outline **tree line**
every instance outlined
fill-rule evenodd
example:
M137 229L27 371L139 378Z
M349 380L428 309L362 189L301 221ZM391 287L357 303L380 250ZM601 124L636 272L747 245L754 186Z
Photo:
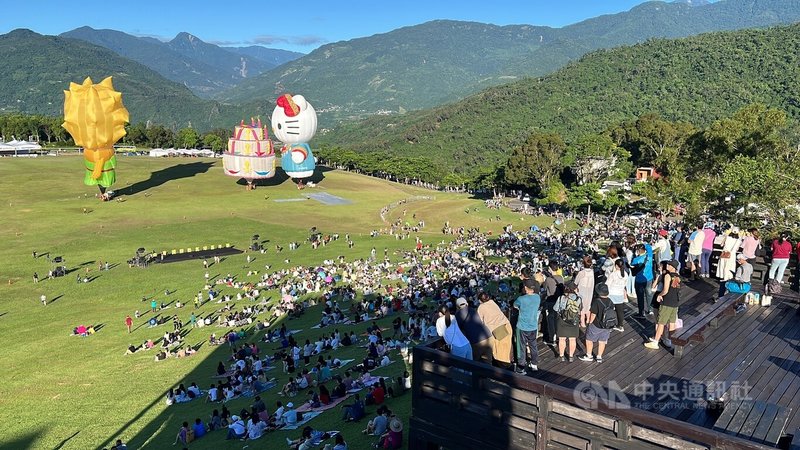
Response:
M178 129L159 124L145 123L127 124L126 129L127 133L119 143L147 148L206 148L218 152L226 149L228 140L232 134L231 129L217 128L204 133L199 132L190 126L185 128ZM75 145L73 139L62 126L63 117L11 113L13 114L0 114L0 133L8 142L14 138L21 140L35 139L42 144L57 147L67 147Z
M318 154L331 164L374 174L391 174L398 178L406 178L438 183L443 186L467 186L474 189L485 188L523 189L534 195L540 204L560 204L574 209L587 208L612 212L636 199L646 200L648 207L666 213L681 209L691 221L704 213L735 220L741 225L764 225L784 229L797 227L800 222L800 166L800 137L785 112L756 103L745 106L730 116L715 121L703 129L683 121L671 121L654 114L644 114L633 120L622 122L599 133L586 134L569 144L559 133L531 129L522 143L511 150L507 161L497 160L468 175L449 171L434 160L424 157L405 158L378 152L361 153L334 147L323 147ZM621 190L600 192L604 181L624 181L633 177L637 167L652 167L661 177L645 183L633 183L631 193Z

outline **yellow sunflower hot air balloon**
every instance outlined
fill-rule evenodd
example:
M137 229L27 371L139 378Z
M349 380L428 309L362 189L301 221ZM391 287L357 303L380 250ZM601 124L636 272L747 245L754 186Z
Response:
M82 84L70 83L70 89L65 91L64 120L63 126L72 136L76 144L83 147L86 171L84 181L85 185L97 185L103 195L103 200L107 199L105 192L115 181L115 170L116 162L113 145L126 134L124 127L129 120L129 113L122 103L122 94L114 90L111 77L106 78L98 84L94 84L88 76Z

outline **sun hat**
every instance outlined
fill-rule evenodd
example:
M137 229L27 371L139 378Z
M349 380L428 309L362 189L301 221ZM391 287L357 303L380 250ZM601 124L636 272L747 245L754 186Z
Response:
M293 408L294 406L292 402L288 402L286 406L288 408Z
M398 419L397 418L393 418L390 423L390 429L395 432L400 432L403 430L403 426L402 422Z

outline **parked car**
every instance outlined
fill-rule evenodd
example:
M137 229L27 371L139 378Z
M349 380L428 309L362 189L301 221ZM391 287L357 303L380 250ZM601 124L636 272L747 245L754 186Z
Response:
M527 194L525 194L522 198L521 200L525 202L529 202L531 201L531 197Z

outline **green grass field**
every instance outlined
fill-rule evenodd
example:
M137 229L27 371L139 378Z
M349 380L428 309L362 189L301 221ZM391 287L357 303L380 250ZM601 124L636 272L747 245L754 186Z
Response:
M4 337L0 392L0 448L102 448L121 438L132 448L170 448L181 422L207 418L215 406L199 401L166 407L163 393L177 384L195 382L207 390L218 362L230 356L228 346L203 346L194 357L153 362L154 351L123 355L127 346L161 336L172 324L150 329L142 325L150 316L135 320L133 334L125 332L124 316L149 307L140 298L155 295L160 302L165 290L175 291L167 300L189 302L203 286L205 272L199 260L131 269L125 263L139 247L157 250L224 244L245 248L254 233L269 241L267 254L254 254L255 260L248 265L244 255L236 255L211 268L210 275L233 273L244 279L248 269L263 271L267 263L273 270L297 264L310 265L344 254L348 261L368 256L371 248L411 249L415 241L385 236L370 238L369 231L384 227L379 214L382 207L399 200L420 195L436 196L435 200L414 201L390 211L389 219L415 214L428 225L420 234L425 244L442 241L440 229L444 222L498 232L508 222L519 228L548 221L485 209L482 202L464 195L438 193L339 171L326 171L317 188L299 192L288 179L248 193L235 179L222 175L221 160L119 157L116 189L121 200L103 203L93 197L97 189L82 184L82 160L78 157L45 157L36 159L0 159L0 202L6 209L0 220L0 331ZM215 432L190 444L190 448L284 448L286 437L298 438L299 432L276 431L255 442L224 441L224 432ZM352 449L366 448L373 440L358 433L366 424L342 424L339 409L322 414L308 423L315 428L342 431ZM288 251L289 241L304 242L312 225L324 233L351 233L356 246L349 250L343 239L315 251L306 245L293 252ZM33 258L32 251L66 258L66 267L96 278L88 284L76 284L76 272L51 280L44 279L51 266L45 257ZM312 200L278 203L276 199L300 198L303 194L324 191L352 201L349 205L326 206ZM318 307L286 325L291 329L304 329L297 340L318 337L309 328L320 319ZM407 424L411 407L410 392L387 403ZM192 345L206 341L211 333L227 330L213 326L191 331L185 341ZM88 338L70 337L71 329L80 324L103 324L97 334ZM391 355L396 362L374 374L397 376L406 369L399 355ZM353 348L336 352L339 358L362 358L363 349ZM261 395L271 412L278 397L275 387ZM227 405L233 413L249 405L253 399L238 399ZM192 308L166 310L187 322ZM98 271L98 260L120 265L108 271ZM288 378L279 368L269 372L283 385ZM217 310L218 304L205 304L199 315ZM362 333L367 325L338 327ZM53 302L43 307L38 299L43 293ZM279 255L273 250L276 243L287 248ZM261 352L269 352L274 346L260 344ZM44 280L34 285L34 271ZM247 342L262 337L251 333ZM489 221L499 213L502 221Z

